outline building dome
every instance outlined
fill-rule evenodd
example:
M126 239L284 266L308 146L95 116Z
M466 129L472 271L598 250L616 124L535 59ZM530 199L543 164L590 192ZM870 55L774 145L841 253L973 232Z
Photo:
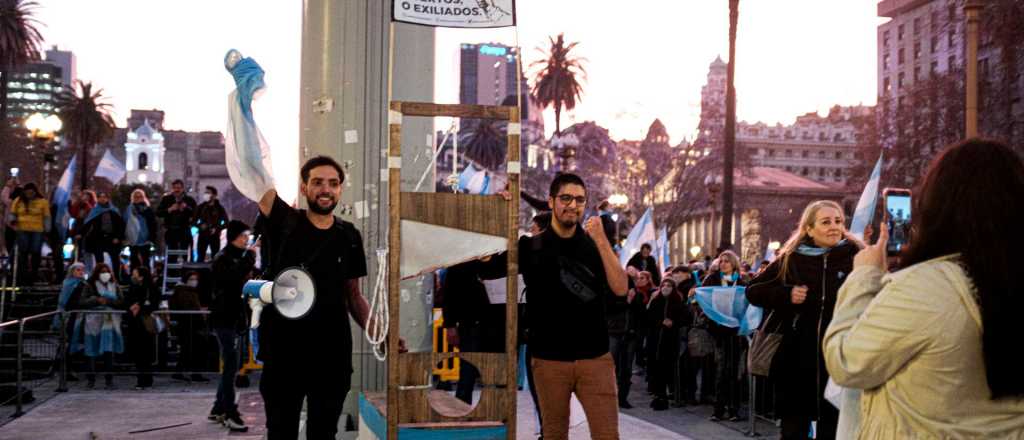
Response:
M727 64L721 59L720 55L716 57L716 58L710 65L710 69L713 70L724 70L727 68Z

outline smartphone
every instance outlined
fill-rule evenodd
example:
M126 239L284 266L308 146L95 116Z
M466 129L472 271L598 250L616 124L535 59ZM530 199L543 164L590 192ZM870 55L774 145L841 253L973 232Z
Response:
M11 177L18 177L20 170L19 168L15 167L14 167L10 169L10 173Z
M883 191L883 196L885 211L884 220L888 226L889 230L889 238L887 251L891 253L899 253L905 248L910 238L911 218L912 220L911 207L911 190L902 188L885 188Z

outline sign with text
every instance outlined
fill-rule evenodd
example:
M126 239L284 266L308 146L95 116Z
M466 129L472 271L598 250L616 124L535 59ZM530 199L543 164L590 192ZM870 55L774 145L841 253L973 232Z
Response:
M515 0L393 0L392 9L393 21L438 27L469 28L487 28L515 26Z

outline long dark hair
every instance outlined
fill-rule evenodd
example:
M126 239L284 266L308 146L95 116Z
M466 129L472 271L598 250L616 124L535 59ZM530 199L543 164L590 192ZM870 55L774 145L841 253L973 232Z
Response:
M982 319L982 341L987 381L993 399L1024 395L1024 379L1016 359L1020 347L1017 311L1024 309L1024 292L1019 283L1018 252L1024 248L1024 236L1009 229L1019 222L1019 213L1012 208L1024 202L1024 162L1006 145L992 140L972 139L950 147L933 161L914 198L911 234L911 243L903 257L904 267L945 255L960 253L960 261L976 288Z

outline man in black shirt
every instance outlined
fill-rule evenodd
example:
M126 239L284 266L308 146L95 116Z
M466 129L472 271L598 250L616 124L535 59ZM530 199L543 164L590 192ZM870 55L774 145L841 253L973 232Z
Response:
M352 338L347 314L351 314L359 326L365 328L369 314L369 305L359 289L359 279L367 275L366 261L361 235L353 225L334 216L333 211L340 199L345 176L340 165L330 157L318 156L308 160L302 167L300 192L308 202L309 210L296 210L279 198L273 188L264 194L259 204L261 213L265 218L264 235L273 246L264 276L271 280L283 269L300 266L310 273L316 286L316 297L311 310L303 317L292 320L285 318L273 307L264 308L259 329L260 348L258 357L264 364L260 387L266 409L268 440L297 439L303 399L307 400L307 439L334 439L344 400L350 388L352 368Z
M586 411L592 439L618 439L618 416L616 384L613 359L609 353L609 341L605 310L608 291L621 297L627 293L627 276L609 242L599 217L590 218L581 228L581 222L587 199L584 181L574 174L559 174L550 186L548 203L554 213L549 228L536 236L521 238L519 242L519 266L527 288L527 314L533 370L543 421L543 438L548 439L567 439L570 396L575 393ZM488 278L505 276L506 256L500 255L491 259L483 270L483 276Z
M177 179L171 183L172 191L162 197L155 214L163 219L165 231L165 249L188 249L191 244L191 223L197 205L193 198L185 194L183 180Z
M255 253L248 245L250 235L248 226L241 221L233 220L227 224L227 246L215 256L212 266L212 271L215 278L215 284L210 311L210 324L219 343L223 368L214 405L209 416L211 420L220 421L233 431L247 431L246 426L239 413L235 401L234 383L239 366L239 349L241 345L241 338L248 328L242 292L243 286L250 278L255 262Z
M627 263L627 267L634 267L639 271L646 271L651 273L652 277L652 281L655 286L660 286L661 280L661 272L658 267L656 259L651 255L652 251L652 246L648 242L641 245L641 250L633 255Z

